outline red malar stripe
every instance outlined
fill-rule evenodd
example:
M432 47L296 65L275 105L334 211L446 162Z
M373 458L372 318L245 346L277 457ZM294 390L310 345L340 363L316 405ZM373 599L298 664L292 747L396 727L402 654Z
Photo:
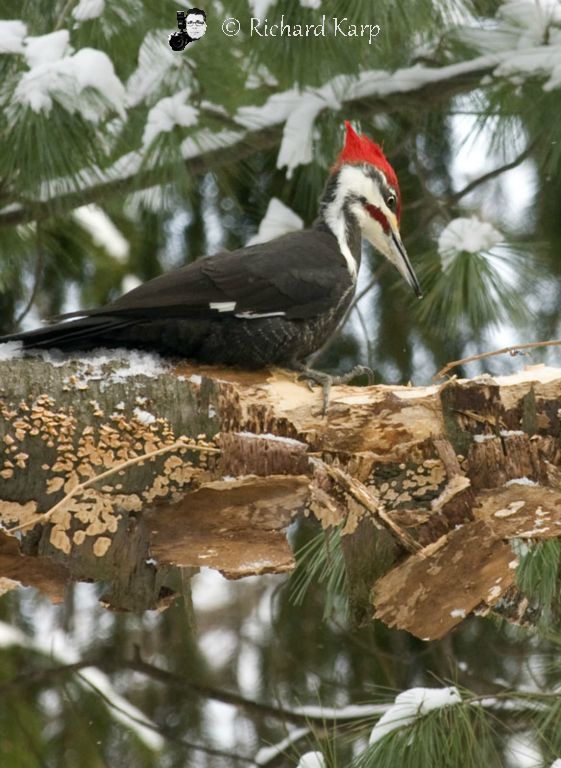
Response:
M372 218L379 222L383 229L385 234L388 235L391 230L390 225L386 217L380 208L376 206L369 203L364 203L364 206Z

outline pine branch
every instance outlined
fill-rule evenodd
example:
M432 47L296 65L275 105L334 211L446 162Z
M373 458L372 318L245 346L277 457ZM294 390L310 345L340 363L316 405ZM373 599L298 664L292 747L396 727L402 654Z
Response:
M38 225L36 229L36 251L35 264L32 289L26 304L22 310L17 316L14 321L14 327L17 328L33 307L39 288L45 261L44 245L42 227Z
M159 734L167 740L180 745L186 748L212 756L226 758L231 761L254 765L254 761L250 758L192 742L182 737L177 736L173 729L163 724L157 724L147 719L141 718L134 715L129 711L122 708L88 679L82 678L83 683L89 687L104 702L108 709L113 710L121 715L125 715L128 719L144 728L151 730Z
M473 66L463 68L457 65L447 66L448 73L408 90L396 90L384 95L361 95L341 101L341 109L350 112L357 110L371 118L376 114L400 112L404 109L426 109L447 100L453 95L469 91L478 86L483 78L492 74L497 62L487 57L480 57L469 63ZM7 210L0 211L0 226L12 226L57 215L61 215L79 206L144 189L159 183L166 171L173 170L169 168L147 169L116 179L109 179L80 190L58 196L47 201L14 201L15 205L7 206ZM279 146L283 130L283 121L251 131L240 132L240 136L228 144L185 160L185 169L191 175L200 175L218 166L223 167L230 163L249 158L255 154Z

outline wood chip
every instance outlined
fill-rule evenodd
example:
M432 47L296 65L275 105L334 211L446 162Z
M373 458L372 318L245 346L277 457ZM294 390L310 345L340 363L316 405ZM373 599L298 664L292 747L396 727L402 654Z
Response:
M373 591L374 615L388 625L403 629L424 640L435 640L442 637L458 624L481 603L494 604L514 582L515 572L509 565L513 558L513 553L509 545L497 539L485 521L481 520L466 525L451 532L429 558L422 552L412 556L390 571L376 583Z
M272 476L265 478L251 476L231 482L221 481L209 483L196 492L188 494L178 503L160 505L147 515L147 521L152 530L150 538L150 554L160 563L167 563L185 567L198 567L205 566L217 569L230 579L254 574L286 572L294 567L293 555L286 539L285 530L295 513L303 509L308 496L309 477L301 476Z

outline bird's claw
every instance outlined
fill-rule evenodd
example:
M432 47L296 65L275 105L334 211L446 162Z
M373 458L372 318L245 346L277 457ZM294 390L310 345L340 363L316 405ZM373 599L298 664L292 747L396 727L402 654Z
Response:
M358 365L346 373L340 376L333 377L332 383L336 385L343 384L347 384L355 378L362 375L366 375L368 379L368 385L373 384L375 380L375 371L368 366Z
M315 384L320 385L323 391L323 400L322 415L325 416L328 410L330 393L332 385L341 385L346 384L358 376L363 375L367 375L369 385L374 382L375 373L371 368L361 365L357 365L350 371L345 374L338 376L332 376L326 373L312 369L302 368L297 380L305 380L310 391L313 391Z
M322 416L326 415L329 403L329 398L333 377L323 372L310 369L303 369L299 375L297 380L305 380L310 391L313 391L315 383L321 386L323 391L323 399Z

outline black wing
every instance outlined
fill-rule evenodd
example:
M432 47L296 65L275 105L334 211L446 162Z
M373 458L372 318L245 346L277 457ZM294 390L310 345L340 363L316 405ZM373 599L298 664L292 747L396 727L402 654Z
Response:
M110 304L100 308L69 313L58 318L80 318L0 338L0 342L20 339L26 347L86 348L124 339L127 330L152 319L177 318L222 318L235 316L252 317L275 314L292 319L305 319L319 316L336 306L352 285L352 279L335 237L329 231L305 230L264 243L235 251L201 259L183 268L172 271L139 286Z
M351 278L335 237L326 231L306 230L301 232L287 235L266 243L201 259L185 267L172 271L139 286L105 307L73 313L65 316L109 316L122 318L177 317L202 317L227 315L284 313L287 318L304 319L322 314L337 304L341 296L351 286Z

